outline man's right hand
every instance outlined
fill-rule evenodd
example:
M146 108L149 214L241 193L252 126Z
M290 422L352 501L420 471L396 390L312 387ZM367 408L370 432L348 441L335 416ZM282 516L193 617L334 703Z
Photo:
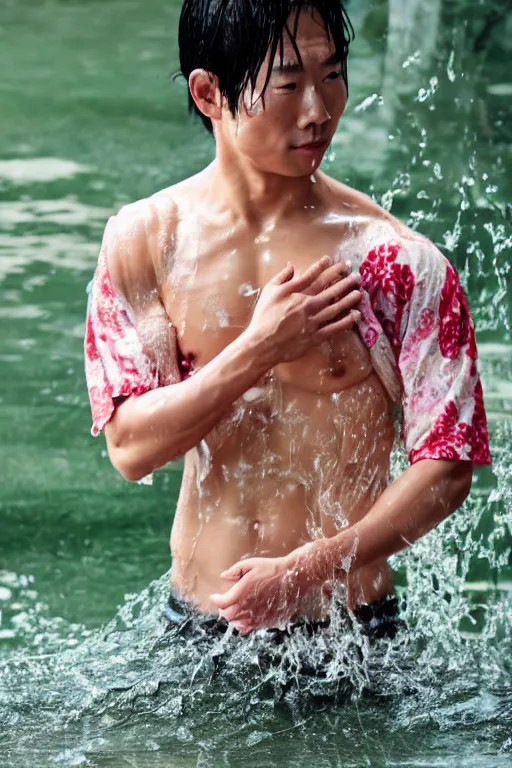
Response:
M351 329L360 319L360 312L355 309L362 297L359 289L360 277L358 273L349 274L349 267L344 260L333 265L330 257L323 257L299 277L295 276L295 269L291 263L263 288L247 331L266 345L273 365L283 362L290 362L303 356L312 346L316 346L329 339L337 333Z

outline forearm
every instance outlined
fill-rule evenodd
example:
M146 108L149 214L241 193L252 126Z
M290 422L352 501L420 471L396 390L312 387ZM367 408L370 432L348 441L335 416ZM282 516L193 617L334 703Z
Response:
M378 561L382 561L412 544L441 522L460 506L468 494L471 486L472 469L470 462L456 462L425 460L410 467L386 489L363 519L334 537L318 540L290 554L292 562L299 563L311 583L322 583Z
M131 397L121 404L106 429L107 442L112 463L128 480L137 480L169 462L183 455L205 438L227 413L235 401L254 385L273 366L262 343L251 334L244 332L201 370L185 381L157 389L137 397Z

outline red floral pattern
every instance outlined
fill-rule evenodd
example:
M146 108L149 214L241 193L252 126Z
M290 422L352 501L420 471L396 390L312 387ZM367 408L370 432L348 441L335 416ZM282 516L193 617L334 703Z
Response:
M128 311L114 289L107 266L105 249L102 249L93 281L86 323L85 348L85 369L93 420L92 433L95 437L101 432L114 413L116 398L142 394L158 386L158 377L154 361L146 354L135 327L129 316Z
M391 343L396 358L398 358L400 347L400 331L404 313L411 299L414 286L414 278L410 265L397 263L397 258L400 251L400 246L396 244L385 244L372 249L366 257L361 266L362 286L367 289L373 304L377 294L381 293L386 300L384 307L375 309L375 313Z
M375 344L378 338L378 331L374 328L369 328L364 335L365 343L368 348L372 348Z
M469 460L476 464L490 464L489 439L481 384L476 365L477 353L474 326L466 297L455 270L436 248L426 240L401 238L398 242L385 243L371 249L361 263L362 287L368 292L373 311L394 354L397 369L396 373L402 387L403 424L402 433L411 463L424 459Z
M433 333L435 322L435 315L432 309L426 308L422 310L419 318L419 322L417 331L417 335L419 339L425 339Z
M463 422L458 422L459 414L453 401L449 401L446 405L444 411L435 421L423 445L419 449L410 451L411 464L424 458L436 459L456 460L460 458L460 450L471 438L471 429L469 425Z
M466 346L466 354L473 360L477 359L476 343L473 324L467 299L455 270L452 266L448 264L446 278L441 294L440 303L440 318L439 343L442 355L453 360L459 356L461 347Z

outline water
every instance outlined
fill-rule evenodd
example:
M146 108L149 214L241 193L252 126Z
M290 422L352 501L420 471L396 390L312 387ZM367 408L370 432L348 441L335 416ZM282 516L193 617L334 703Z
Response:
M162 640L159 613L166 596L169 532L180 480L179 466L157 473L153 486L127 486L110 467L102 440L92 442L82 360L84 289L93 268L106 216L126 202L143 197L198 170L212 158L212 141L186 117L186 91L170 77L177 68L176 32L179 4L105 0L100 4L0 0L0 243L1 317L0 465L2 469L0 556L0 757L8 768L59 766L309 765L330 766L504 766L512 764L512 573L511 548L512 346L510 336L511 163L510 48L512 14L506 2L358 2L351 10L358 36L351 64L351 101L325 165L332 174L369 193L443 247L464 278L476 322L495 466L478 472L470 499L456 516L394 562L399 593L407 587L407 637L371 650L353 631L307 643L299 637L286 647L283 666L265 668L266 643L258 636L239 644L229 637L212 648ZM330 679L314 682L300 673L300 661L315 661L328 654Z

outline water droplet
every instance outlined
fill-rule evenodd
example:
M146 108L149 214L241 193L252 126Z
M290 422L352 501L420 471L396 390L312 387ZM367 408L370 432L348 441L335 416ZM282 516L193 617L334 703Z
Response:
M259 288L254 288L250 282L240 284L238 291L240 296L248 297L259 293ZM265 255L264 258L265 260Z
M261 397L265 394L265 389L263 388L254 387L246 391L244 395L243 394L243 399L247 402L253 402Z

